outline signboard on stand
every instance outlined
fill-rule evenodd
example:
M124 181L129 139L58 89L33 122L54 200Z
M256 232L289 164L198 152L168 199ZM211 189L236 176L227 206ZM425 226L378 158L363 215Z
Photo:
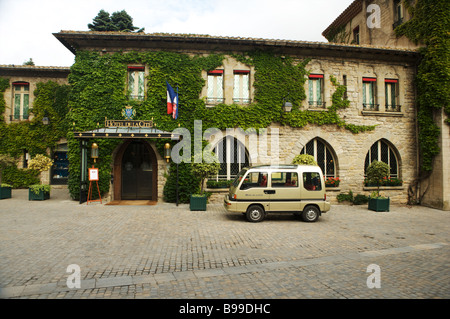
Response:
M87 204L89 204L89 202L94 202L99 201L100 203L102 202L98 184L99 176L99 172L98 168L95 168L93 167L89 169L89 179L90 183L89 188L87 200ZM97 186L99 197L99 199L95 200L89 199L91 198L92 188L92 183L94 180Z

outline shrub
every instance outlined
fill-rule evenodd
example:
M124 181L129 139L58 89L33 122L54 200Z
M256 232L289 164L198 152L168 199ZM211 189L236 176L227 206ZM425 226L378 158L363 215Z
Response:
M312 155L306 154L302 154L295 156L292 162L292 164L305 165L310 165L317 166L317 163Z

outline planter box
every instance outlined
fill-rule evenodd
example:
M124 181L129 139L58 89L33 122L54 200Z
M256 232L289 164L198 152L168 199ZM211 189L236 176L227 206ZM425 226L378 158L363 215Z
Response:
M29 189L29 200L48 200L50 197L50 193L48 192L41 191L37 194L33 192Z
M4 199L11 198L11 189L13 188L9 187L0 187L0 199Z
M190 198L190 210L193 211L206 211L207 200L207 196L206 195L199 197L201 196L195 196L191 195Z
M382 212L385 211L389 212L390 202L390 198L384 199L378 199L370 198L368 204L368 209L378 212Z

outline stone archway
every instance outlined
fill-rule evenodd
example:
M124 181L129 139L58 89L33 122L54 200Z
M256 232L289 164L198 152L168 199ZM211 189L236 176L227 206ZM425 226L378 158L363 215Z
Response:
M113 173L114 179L113 185L114 193L114 200L148 200L157 201L158 193L158 185L157 181L158 175L158 165L156 155L149 143L144 140L126 140L119 148L115 156Z

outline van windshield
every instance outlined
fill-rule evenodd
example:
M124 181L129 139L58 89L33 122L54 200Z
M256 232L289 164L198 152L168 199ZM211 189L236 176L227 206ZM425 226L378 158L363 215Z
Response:
M232 184L235 187L237 187L245 174L246 173L248 169L246 168L245 168L241 170L237 175L233 181Z

